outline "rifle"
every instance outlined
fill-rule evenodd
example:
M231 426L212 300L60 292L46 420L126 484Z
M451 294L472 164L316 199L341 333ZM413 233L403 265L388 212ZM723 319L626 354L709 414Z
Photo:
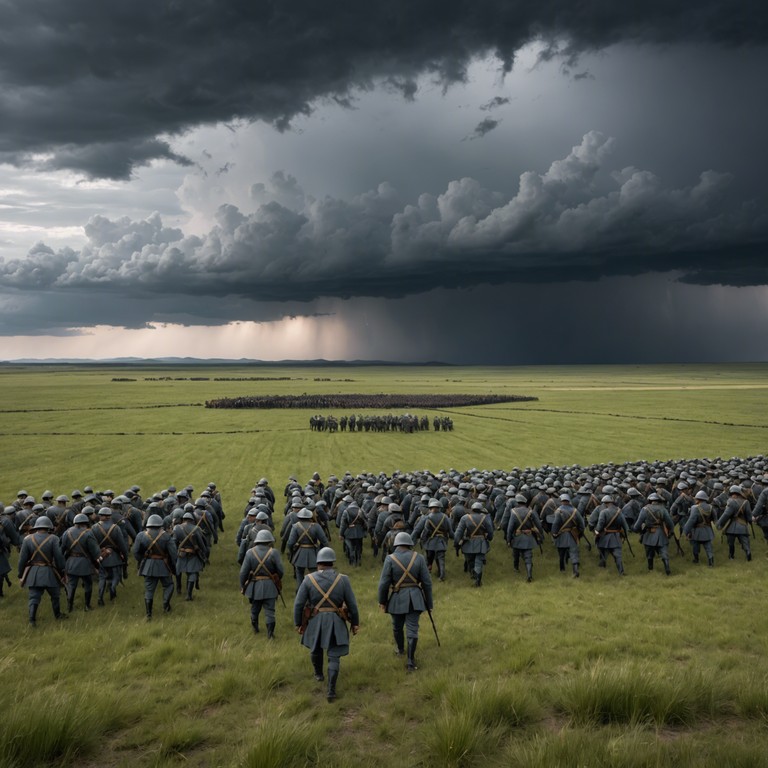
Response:
M587 545L589 553L590 552L592 551L592 543L589 538L586 534L586 530L584 531L583 531L581 535Z
M4 580L7 585L7 586L11 587L12 585L12 583L7 573L4 576Z
M635 554L632 548L632 546L628 535L627 534L623 534L623 538L627 545L630 552L633 557L635 557Z
M270 573L270 577L274 584L277 590L279 596L284 607L288 609L282 594L282 583L279 574L275 573Z
M426 608L435 636L437 643L438 647L442 646L439 639L438 633L431 609ZM425 602L425 608L427 603L423 588L420 583L419 587Z
M685 556L685 553L681 546L679 537L675 533L672 529L671 534L676 544L678 554L681 556Z

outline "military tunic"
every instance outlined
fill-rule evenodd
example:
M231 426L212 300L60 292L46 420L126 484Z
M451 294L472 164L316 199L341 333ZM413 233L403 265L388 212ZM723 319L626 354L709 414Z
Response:
M479 510L475 510L464 515L461 519L454 535L454 541L460 547L467 560L467 567L474 581L475 586L482 586L482 576L487 553L490 549L490 542L493 538L494 532L493 524L490 516Z
M127 563L128 557L128 545L119 526L110 519L106 520L102 519L93 526L92 531L100 550L100 560L98 598L99 605L103 605L103 596L108 583L110 598L115 599L117 587L122 580L123 568Z
M536 511L525 506L517 506L511 510L505 537L513 549L513 566L515 570L519 570L519 563L521 555L526 566L527 580L532 581L533 548L539 546L544 537L544 530L540 518Z
M251 621L254 631L258 632L258 620L261 609L264 609L268 630L271 638L274 630L276 598L279 594L278 587L284 574L284 569L279 552L269 544L257 544L246 552L240 571L240 579L241 591L249 599L251 606Z
M68 610L72 611L75 594L80 580L82 579L86 611L90 609L94 573L98 573L100 551L93 532L87 525L70 527L64 533L61 538L62 551L66 561Z
M161 528L150 528L139 533L134 543L133 554L139 565L139 575L144 576L145 586L145 603L148 603L148 615L151 615L151 606L157 586L161 583L163 590L163 607L166 612L170 612L170 603L173 593L174 587L172 575L176 570L177 550L176 541L169 533Z
M436 510L422 517L418 520L413 532L413 541L420 541L426 555L427 566L430 571L434 562L437 561L439 580L444 581L446 574L445 557L448 545L448 539L453 540L454 534L451 518L444 511Z
M294 524L288 537L287 546L291 556L291 562L294 567L297 589L301 584L307 571L315 570L317 564L316 555L320 548L328 545L327 537L319 524L308 520L300 519Z
M554 516L551 532L559 554L559 562L560 572L565 571L565 564L566 558L570 559L574 576L578 576L580 563L579 544L580 537L584 533L585 525L584 519L575 507L568 503L563 503L558 508Z
M665 506L659 502L654 501L642 508L633 528L634 532L641 532L641 541L645 548L648 569L652 571L654 557L658 554L664 565L666 574L670 574L668 550L668 534L674 530L674 523Z
M48 592L51 599L54 616L59 619L62 615L60 608L60 586L63 581L66 565L58 537L51 533L39 531L30 534L24 538L20 550L18 566L18 574L23 586L29 588L29 598L28 602L30 623L35 624L37 610L44 592Z
M717 522L717 528L721 530L725 529L729 551L729 559L735 559L735 542L738 538L739 543L746 555L747 561L751 560L751 551L748 524L752 522L751 504L746 499L732 496L728 501L724 511Z
M595 542L598 548L604 553L602 561L604 564L609 553L613 556L618 573L624 575L622 551L622 538L629 536L629 526L620 509L613 503L607 503L602 506L595 528Z
M704 547L710 567L714 564L714 558L712 542L715 535L712 527L715 510L710 503L700 501L691 507L689 515L683 529L684 535L692 542L693 562L699 562L700 546Z

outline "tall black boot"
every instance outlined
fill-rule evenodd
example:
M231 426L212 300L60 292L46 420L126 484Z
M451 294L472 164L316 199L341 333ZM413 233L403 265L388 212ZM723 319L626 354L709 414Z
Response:
M714 557L708 557L708 565L709 567L713 567L714 565Z
M647 560L648 566L648 570L651 571L654 569L653 558L654 557L648 557Z
M336 689L336 685L338 677L338 670L329 671L328 681L327 700L329 702L333 702L337 698Z
M401 656L405 653L405 646L404 631L402 627L398 630L393 630L394 639L396 644L396 655Z
M5 577L4 576L0 576L0 598L4 597L4 581Z
M100 607L105 605L104 598L104 594L106 586L104 583L100 583L98 590L98 596L97 603Z
M572 566L573 574L573 578L579 578L580 575L579 570L579 564L575 563Z
M172 609L171 608L170 597L166 602L164 599L163 606L163 612L166 613L170 613Z
M84 609L87 612L91 610L92 591L86 591L84 594L84 598L85 602Z
M29 605L29 625L32 627L36 627L36 617L38 605Z
M313 652L309 655L313 666L314 674L314 679L319 682L324 681L323 668L323 653L322 650L318 652Z
M188 581L187 584L187 595L185 599L187 601L192 601L193 599L194 582Z
M407 671L410 672L417 670L418 668L415 661L415 654L418 640L415 638L411 638L406 642L408 643L407 648Z
M153 600L145 599L145 604L146 618L148 621L152 619L153 605Z
M513 559L513 568L517 573L519 570L519 565L520 557L519 550L515 550L514 552Z
M71 593L67 595L67 610L70 614L71 613L73 612L74 604L74 593Z
M259 625L259 614L257 611L256 613L252 611L251 614L251 623L254 633L258 634L260 632Z
M669 562L669 559L664 559L663 562L665 573L668 577L671 573Z
M267 639L274 639L275 622L267 622L266 626L267 628Z
M559 553L559 569L561 572L565 572L565 565L566 551L560 548Z
M527 580L528 583L532 582L533 579L532 574L532 564L526 564L526 568Z
M734 559L735 557L735 545L731 544L729 544L728 549L728 559Z
M58 597L56 598L52 598L52 606L54 617L58 620L69 619L68 615L61 612L60 607L60 603Z
M177 594L181 594L182 590L182 575L177 573L176 578L176 590Z

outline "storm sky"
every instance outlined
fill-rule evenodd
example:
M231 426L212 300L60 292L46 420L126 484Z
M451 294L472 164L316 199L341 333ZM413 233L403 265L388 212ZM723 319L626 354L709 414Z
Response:
M768 360L768 151L768 6L755 2L572 3L568 0L352 3L137 0L119 5L91 0L0 0L0 358L159 356L429 360L476 364Z

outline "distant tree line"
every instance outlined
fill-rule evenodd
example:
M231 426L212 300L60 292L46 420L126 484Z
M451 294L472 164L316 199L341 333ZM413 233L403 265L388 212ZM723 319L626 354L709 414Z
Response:
M247 396L209 400L204 404L208 408L263 408L267 409L294 408L317 410L326 409L384 409L389 410L405 408L447 408L513 402L534 401L539 398L528 396L488 394L484 395L474 394L304 394L298 395L275 395Z

